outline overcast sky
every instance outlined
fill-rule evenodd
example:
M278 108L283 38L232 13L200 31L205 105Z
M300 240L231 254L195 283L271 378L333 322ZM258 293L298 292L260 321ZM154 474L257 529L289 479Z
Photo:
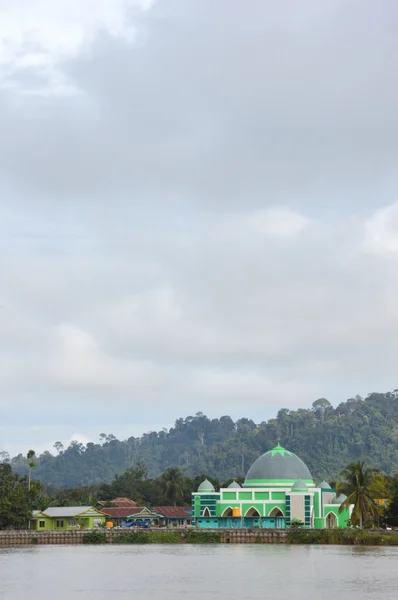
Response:
M274 416L279 408L308 406L319 397L326 397L335 404L355 395L398 388L398 2L392 0L89 0L0 0L0 361L0 447L14 454L30 447L41 449L76 438L96 441L101 431L123 438L174 424L174 419L201 411L211 416L248 416L259 422Z

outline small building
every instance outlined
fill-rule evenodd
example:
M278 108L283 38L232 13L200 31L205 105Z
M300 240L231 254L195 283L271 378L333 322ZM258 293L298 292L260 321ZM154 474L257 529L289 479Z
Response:
M112 522L117 526L125 522L127 517L129 517L135 510L138 512L142 509L136 506L136 502L127 498L117 498L111 501L102 501L98 502L100 512L111 518Z
M185 527L191 525L192 519L192 511L191 507L177 506L157 506L153 509L163 517L160 522L160 527Z
M282 447L278 443L276 447L260 456L249 469L242 487L235 480L226 488L221 488L217 493L211 482L206 480L201 483L197 491L192 494L192 524L202 528L250 528L254 527L269 528L301 527L306 528L346 528L354 506L339 509L346 498L343 494L337 495L335 490L326 482L316 485L308 468L298 456Z
M120 497L110 500L106 500L98 501L98 505L102 507L121 507L125 508L138 506L136 502L126 497Z
M57 530L65 530L90 529L104 525L106 519L103 513L102 513L95 508L90 506L69 506L65 507L50 507L42 511L34 511L30 520L29 529L40 531Z

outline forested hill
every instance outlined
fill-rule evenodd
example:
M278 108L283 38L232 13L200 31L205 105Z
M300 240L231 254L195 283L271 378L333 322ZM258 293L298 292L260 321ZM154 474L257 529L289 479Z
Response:
M124 441L119 441L111 434L101 434L101 444L88 443L86 447L74 441L66 450L60 443L56 444L58 455L54 456L47 451L39 457L33 475L44 483L58 487L71 487L111 481L116 473L120 473L141 461L145 464L151 477L157 476L169 466L179 466L188 477L205 473L224 481L231 477L242 476L258 456L274 446L279 439L282 445L299 455L307 464L316 480L326 479L333 480L348 462L362 458L372 465L378 467L388 474L398 470L398 390L387 393L372 393L365 400L358 396L340 404L335 408L325 399L316 400L310 409L287 410L282 408L275 418L258 424L247 418L242 418L235 422L227 415L217 419L210 419L201 413L178 420L170 431L150 432L139 438L132 437ZM14 470L21 474L27 471L27 460L20 455L11 460Z

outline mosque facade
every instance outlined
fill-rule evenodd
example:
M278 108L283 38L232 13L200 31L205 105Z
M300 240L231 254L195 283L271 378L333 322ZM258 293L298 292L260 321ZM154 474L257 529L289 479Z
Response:
M200 528L285 528L296 527L322 529L327 528L346 528L352 512L352 506L339 510L346 498L343 494L339 494L325 481L316 485L307 466L298 456L278 444L276 447L262 455L255 461L249 470L242 486L234 481L226 488L222 488L217 492L211 482L206 480L201 483L197 491L192 494L192 524Z

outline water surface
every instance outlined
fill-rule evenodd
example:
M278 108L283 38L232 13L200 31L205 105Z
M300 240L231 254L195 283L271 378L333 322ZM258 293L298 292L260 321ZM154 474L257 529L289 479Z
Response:
M177 546L153 545L147 546L52 546L0 549L0 598L7 600L132 600L175 600L181 598L185 600L314 600L332 599L337 600L398 600L398 548L358 548L337 546L219 545L210 546L186 545Z

